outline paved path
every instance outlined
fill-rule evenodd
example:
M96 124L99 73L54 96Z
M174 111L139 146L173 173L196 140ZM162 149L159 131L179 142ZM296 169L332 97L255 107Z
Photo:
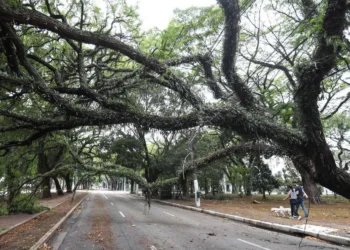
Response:
M3 216L0 217L0 233L3 231L8 229L12 227L17 224L32 218L36 216L36 214L32 214L23 213L19 214L18 214ZM50 209L59 205L65 201L72 198L72 194L68 194L66 193L62 196L57 196L56 194L52 194L54 198L41 199L40 201L40 205L46 207L50 208ZM86 192L84 191L78 191L81 192Z
M128 249L136 250L143 249L242 249L289 250L299 249L300 238L261 229L204 214L159 204L153 202L149 211L142 198L110 191L102 191L100 192L92 192L89 198L82 203L83 208L64 223L61 230L55 234L48 243L55 249ZM320 242L303 239L300 249L349 249Z

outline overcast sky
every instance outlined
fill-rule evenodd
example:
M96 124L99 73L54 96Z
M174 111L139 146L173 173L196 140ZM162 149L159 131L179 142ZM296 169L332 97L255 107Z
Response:
M215 0L126 0L126 2L134 5L138 4L140 17L143 23L143 29L147 30L156 27L160 29L164 29L167 25L171 19L173 15L173 11L178 8L179 9L185 9L194 6L208 6L216 4L218 2Z

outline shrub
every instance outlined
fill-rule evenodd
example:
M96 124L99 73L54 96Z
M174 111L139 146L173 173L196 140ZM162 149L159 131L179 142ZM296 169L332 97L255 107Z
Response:
M30 213L30 214L34 213L38 213L45 209L45 208L40 206L39 204L39 200L37 197L33 197L28 194L20 194L12 200L11 204L10 204L8 209L9 213Z
M0 216L4 215L8 215L8 210L6 206L2 204L0 204Z

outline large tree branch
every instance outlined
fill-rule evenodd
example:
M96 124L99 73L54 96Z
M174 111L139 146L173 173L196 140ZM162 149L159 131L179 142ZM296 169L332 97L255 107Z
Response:
M239 77L236 71L235 66L236 55L238 46L239 28L240 11L239 4L239 0L219 0L218 2L220 3L224 11L225 17L225 32L223 48L222 65L222 69L225 76L227 82L231 89L235 92L239 99L242 106L248 108L252 108L255 102L254 96L248 87L244 84L243 80Z
M152 74L147 73L143 73L141 76L142 79L146 79L151 83L155 83L161 86L163 86L176 92L182 97L186 100L187 100L196 107L198 107L198 103L199 101L196 95L186 87L185 88L183 84L174 84L176 80L171 78L171 76L169 77L164 77L164 79L163 79Z
M71 39L89 44L93 44L119 51L128 57L156 72L160 74L164 74L166 70L165 66L156 60L144 55L139 51L117 39L111 36L85 31L72 27L53 18L36 11L25 9L21 7L14 8L7 5L0 1L0 20L8 22L16 22L22 24L30 24L50 31L58 34L62 37Z
M41 64L47 68L51 71L52 71L55 77L55 79L57 86L62 86L62 79L60 74L57 69L50 64L48 63L43 59L35 55L31 54L27 55L28 58L33 60Z
M214 97L218 99L223 97L223 94L218 84L217 85L217 80L214 76L213 72L212 71L212 60L209 55L208 53L207 55L201 56L199 59L200 62L204 71L204 74L207 80L207 84L210 89L214 94Z
M260 143L246 143L242 144L236 145L220 150L216 151L208 156L198 159L194 162L194 166L192 163L185 166L185 174L189 174L201 169L214 162L222 159L231 155L238 155L243 156L248 154L252 154L264 155L268 157L275 155L283 156L290 155L294 155L294 153L290 151L290 152L285 151L278 147Z
M71 113L72 118L68 120L33 120L24 116L16 119L19 115L12 114L5 111L0 112L2 115L25 123L22 125L27 127L32 123L34 131L52 131L57 130L70 129L82 126L101 126L121 124L138 124L150 128L173 131L201 126L217 126L223 128L228 128L241 134L251 136L249 137L260 139L266 139L274 141L278 144L289 148L293 147L297 151L302 149L305 142L303 137L298 133L289 129L281 127L273 123L268 122L264 118L257 116L253 116L247 113L244 109L234 108L228 109L205 109L199 114L196 112L180 117L162 117L155 115L141 114L129 111L120 112L104 111L89 111L86 113L82 110L76 113ZM6 132L3 127L1 131Z
M338 168L335 163L334 158L325 139L318 106L318 97L321 91L321 82L329 73L335 65L340 43L342 42L346 19L345 18L347 0L329 0L327 8L323 18L322 29L317 35L317 42L316 47L310 62L306 64L299 65L296 74L299 83L299 87L295 94L295 100L298 113L300 116L300 126L307 138L308 142L305 148L305 153L311 159L316 171L316 178L320 184L330 188L335 192L346 197L349 197L347 190L350 184L350 174L343 170Z
M300 133L290 129L284 127L279 125L274 122L267 121L265 117L262 117L257 114L253 115L247 112L243 109L236 107L235 108L225 109L205 109L204 112L205 116L201 118L201 122L207 125L212 125L217 126L221 128L227 128L237 132L238 134L242 135L246 135L251 138L262 139L269 139L275 141L275 142L288 148L292 145L294 145L296 150L299 150L301 146L305 144L305 139Z
M289 82L292 86L294 89L296 86L296 84L294 80L287 67L284 66L279 64L272 64L265 62L260 61L253 59L247 57L242 54L241 55L242 57L247 60L256 64L273 69L277 69L283 71L289 81Z
M350 99L350 93L349 91L343 101L341 101L337 107L329 114L322 119L326 120L330 118L337 113L342 106Z
M295 99L300 117L301 126L302 126L310 142L318 144L324 144L326 143L323 135L322 126L318 109L317 100L321 90L321 83L324 78L331 70L336 65L337 49L337 43L343 39L343 32L345 25L345 11L346 0L336 0L334 1L329 1L327 9L324 17L323 26L323 30L318 35L318 43L316 47L310 63L306 65L304 64L299 65L296 74L299 83L299 87L295 94Z
M314 16L318 15L319 14L317 10L317 6L314 1L315 0L301 0L303 14L305 19L310 19Z
M72 27L53 18L36 11L25 9L21 7L14 8L7 5L0 1L0 20L6 22L14 22L22 24L29 24L44 29L48 30L59 35L64 38L70 39L89 44L92 44L105 47L120 52L131 59L139 63L161 75L169 81L173 86L177 86L177 88L183 90L180 94L192 92L182 82L182 81L169 71L165 65L155 59L145 55L139 51L117 39L111 36L103 34L85 31ZM188 100L196 107L202 103L196 96L195 100L193 99ZM185 99L189 96L185 94Z
M188 56L177 58L164 61L164 64L168 66L177 66L185 64L191 64L189 63L199 62L201 57L203 57L200 55L193 55L189 56Z
M0 24L0 40L1 38L0 47L1 51L3 51L7 59L7 64L9 68L10 73L14 74L15 75L21 75L18 59L16 53L15 46L14 46L9 33L8 29L5 24Z
M205 54L207 55L202 55L188 56L180 58L170 60L165 62L166 65L171 66L176 66L188 63L199 62L203 68L204 74L207 80L207 84L213 93L215 98L220 98L222 97L222 93L220 88L219 87L212 71L212 59L211 59L209 54Z

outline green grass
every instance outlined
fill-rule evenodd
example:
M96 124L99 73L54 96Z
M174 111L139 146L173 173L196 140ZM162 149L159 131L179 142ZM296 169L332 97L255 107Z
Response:
M7 215L8 215L8 211L6 205L7 204L0 204L0 216Z

